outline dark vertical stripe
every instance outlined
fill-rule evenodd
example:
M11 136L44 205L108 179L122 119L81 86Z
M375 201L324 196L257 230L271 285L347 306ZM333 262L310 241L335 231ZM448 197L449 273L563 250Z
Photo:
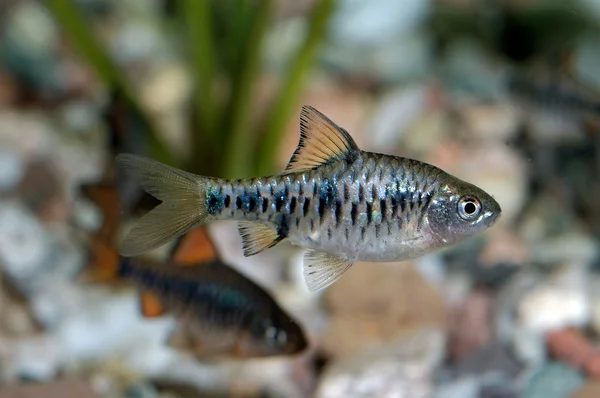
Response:
M310 232L313 232L315 228L314 225L314 220L311 216L309 223L311 224L309 226Z
M423 205L422 206L419 210L419 217L417 223L417 227L419 230L422 228L427 209L432 199L432 195L429 193L425 193L423 196L422 201Z
M332 238L332 231L330 227L327 230L328 241L329 240L333 239Z
M380 232L381 224L376 224L375 227L375 235L378 240L380 237Z
M224 201L224 205L227 209L230 205L231 199L230 195L226 195Z
M250 212L254 211L255 208L257 203L257 198L253 195L248 198L248 211Z
M267 210L269 205L269 199L267 197L263 197L262 200L262 211L264 214Z
M352 203L351 212L351 222L353 226L356 224L358 212L358 207L356 203Z
M290 214L293 214L295 211L296 206L297 202L297 199L294 195L291 199L290 203L290 207L289 210Z
M342 217L342 204L340 200L337 200L335 206L335 211L336 227L341 223Z
M321 225L323 222L326 205L326 201L323 199L319 199L318 204L318 212Z
M348 182L346 180L343 185L344 193L344 200L345 202L349 202L350 201L349 186Z
M278 231L277 231L280 238L282 239L288 236L289 234L289 225L290 217L291 216L282 214L279 218L279 226Z
M392 216L391 218L395 218L397 216L398 210L398 201L396 195L395 195L391 197Z
M368 227L372 221L372 204L371 202L367 202L366 205L367 224Z
M303 216L306 217L309 211L310 205L310 198L305 198L303 205Z
M366 226L365 228L364 226L360 228L361 234L361 240L364 241L366 232Z
M236 201L236 206L238 210L241 210L243 204L242 201L241 196L237 196Z
M386 209L387 204L386 199L380 199L380 209L382 216L382 220L384 220L388 217L386 217L386 213L387 207Z
M349 234L350 232L348 227L346 227L344 233L346 242L347 241L349 240Z
M361 183L359 183L358 188L358 202L361 203L363 202L364 198L364 191L363 184Z
M283 206L284 200L284 199L282 196L278 195L275 200L276 211L278 212L280 211L282 206Z

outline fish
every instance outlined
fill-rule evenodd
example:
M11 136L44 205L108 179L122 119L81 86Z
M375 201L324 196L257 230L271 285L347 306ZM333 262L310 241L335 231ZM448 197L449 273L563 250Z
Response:
M182 267L177 264L147 259L121 257L118 268L118 276L153 294L157 297L161 306L177 320L178 325L168 338L167 345L185 352L192 352L197 358L211 359L220 357L235 358L260 358L278 356L292 356L303 352L308 346L308 341L302 328L264 289L218 259L192 266Z
M177 326L168 338L167 345L184 352L193 353L196 357L206 360L221 357L244 359L283 355L295 355L305 350L308 345L307 338L299 324L282 309L266 291L222 261L210 236L204 227L197 228L181 236L169 254L170 261L166 262L137 259L133 260L119 257L116 247L112 243L121 217L113 210L119 208L118 196L114 184L85 186L86 195L103 210L105 217L99 232L89 237L91 260L90 266L86 268L80 278L85 283L132 282L139 287L139 309L144 318L155 318L170 314L177 318ZM231 308L231 302L240 308Z
M337 281L356 261L388 262L408 260L457 243L492 226L501 214L501 208L491 195L480 188L427 163L408 158L364 151L358 147L348 132L313 107L304 104L300 114L300 138L299 143L284 171L278 175L245 179L224 179L193 174L161 163L141 155L121 153L116 156L117 167L127 177L135 179L145 191L162 202L138 220L119 245L121 256L131 257L160 246L177 236L204 224L219 220L236 220L242 240L244 256L252 256L286 241L305 250L303 256L303 273L308 290L314 292L325 288Z

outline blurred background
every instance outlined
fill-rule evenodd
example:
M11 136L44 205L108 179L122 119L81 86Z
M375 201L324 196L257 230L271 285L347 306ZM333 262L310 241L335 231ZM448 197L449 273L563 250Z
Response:
M139 398L240 397L557 398L600 397L600 266L599 255L600 219L600 0L519 0L1 0L0 5L0 397L116 397ZM286 244L244 259L235 221L211 224L208 230L223 260L263 287L301 323L313 346L307 353L290 358L202 361L167 348L164 340L176 321L169 316L147 319L140 315L136 290L117 281L90 285L81 281L81 272L114 260L114 251L90 245L89 237L102 235L105 242L116 244L123 228L154 205L134 187L115 178L114 157L117 152L135 152L195 173L236 179L281 172L299 141L299 109L304 103L315 107L350 132L362 149L427 161L490 192L502 206L503 216L493 228L456 246L412 261L389 264L359 264L324 292L308 293L301 273L302 252ZM152 254L163 258L167 248Z

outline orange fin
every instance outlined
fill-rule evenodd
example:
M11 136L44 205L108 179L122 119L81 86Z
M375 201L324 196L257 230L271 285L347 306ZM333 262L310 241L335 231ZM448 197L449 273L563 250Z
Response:
M155 295L150 291L142 291L140 294L140 309L143 316L147 318L152 318L159 317L165 314L166 311L162 304L156 295Z
M184 266L194 266L200 263L205 263L216 259L218 256L216 249L205 227L201 226L192 230L182 237L177 244L173 252L172 259L174 262Z
M91 257L89 265L84 270L79 278L84 283L101 283L112 282L118 279L117 275L118 273L119 257L117 252L113 245L107 243L92 235L89 239L89 244Z
M93 184L83 185L81 189L83 195L97 206L101 211L103 218L102 224L96 235L106 241L113 243L117 232L120 226L121 222L120 205L119 194L115 185L106 183Z

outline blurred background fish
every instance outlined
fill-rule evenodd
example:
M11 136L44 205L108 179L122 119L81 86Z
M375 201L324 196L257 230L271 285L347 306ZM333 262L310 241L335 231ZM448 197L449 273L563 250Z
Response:
M231 357L248 358L298 354L308 347L307 341L300 327L271 297L267 292L236 271L217 260L196 264L190 267L178 267L176 263L165 263L146 260L122 258L118 271L120 276L132 281L145 290L154 293L167 312L175 315L180 325L168 340L170 345L193 353L200 358L223 357Z

